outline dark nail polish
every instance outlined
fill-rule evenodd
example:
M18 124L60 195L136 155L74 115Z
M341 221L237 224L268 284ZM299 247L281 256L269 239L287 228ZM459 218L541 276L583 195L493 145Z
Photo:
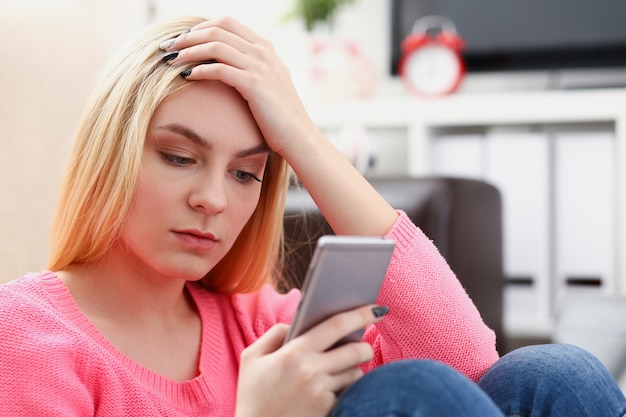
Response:
M165 62L170 61L174 59L179 55L179 51L175 51L166 53L162 56L162 62Z
M375 317L378 318L385 316L389 311L389 307L385 306L378 306L373 308L372 307L372 312Z
M188 77L192 72L192 67L181 72L179 75L184 78Z

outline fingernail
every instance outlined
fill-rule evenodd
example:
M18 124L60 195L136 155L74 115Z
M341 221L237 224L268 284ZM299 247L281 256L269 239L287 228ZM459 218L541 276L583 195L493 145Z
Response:
M389 311L389 307L385 306L377 306L373 308L372 307L372 312L375 317L378 318L385 316Z
M174 38L167 40L162 42L160 45L160 49L165 50L166 50L172 46L174 45L176 39Z
M181 72L179 75L184 78L188 77L192 72L192 67Z
M172 47L174 44L177 38L173 38L166 40L161 43L160 44L160 49L165 50L166 50ZM191 29L188 29L180 33L182 34L180 35L185 34L191 31Z
M174 52L169 52L163 55L162 58L162 62L165 62L170 61L174 59L179 55L179 51L172 51Z

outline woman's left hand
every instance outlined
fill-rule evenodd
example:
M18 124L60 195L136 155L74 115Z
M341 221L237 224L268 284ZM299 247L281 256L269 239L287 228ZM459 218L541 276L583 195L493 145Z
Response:
M289 69L277 55L271 43L263 38L241 23L229 17L223 17L205 21L178 37L173 44L169 45L166 51L179 51L178 57L167 62L174 65L209 62L195 66L186 78L190 80L218 80L236 89L247 102L256 121L269 146L281 155L294 137L311 137L311 132L317 129L306 112L292 81Z

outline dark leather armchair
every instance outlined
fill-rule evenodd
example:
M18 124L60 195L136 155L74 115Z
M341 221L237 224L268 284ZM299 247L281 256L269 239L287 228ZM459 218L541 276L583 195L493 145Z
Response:
M458 178L426 177L422 178L390 178L370 179L369 181L394 208L404 210L408 215L434 242L476 305L486 324L496 332L498 352L504 353L505 341L503 326L503 296L504 282L502 254L502 211L500 193L494 186L482 181ZM316 241L321 235L333 233L308 194L301 187L289 190L286 204L284 221L285 227L286 259L284 274L287 283L284 288L301 285Z

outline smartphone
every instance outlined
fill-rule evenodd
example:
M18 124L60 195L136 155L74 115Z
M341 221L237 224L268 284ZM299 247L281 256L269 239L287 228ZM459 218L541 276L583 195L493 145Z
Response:
M324 235L318 239L302 288L302 296L296 314L286 338L285 343L333 315L365 305L375 303L390 262L395 245L393 240L377 237ZM364 328L345 337L338 344L361 340Z

